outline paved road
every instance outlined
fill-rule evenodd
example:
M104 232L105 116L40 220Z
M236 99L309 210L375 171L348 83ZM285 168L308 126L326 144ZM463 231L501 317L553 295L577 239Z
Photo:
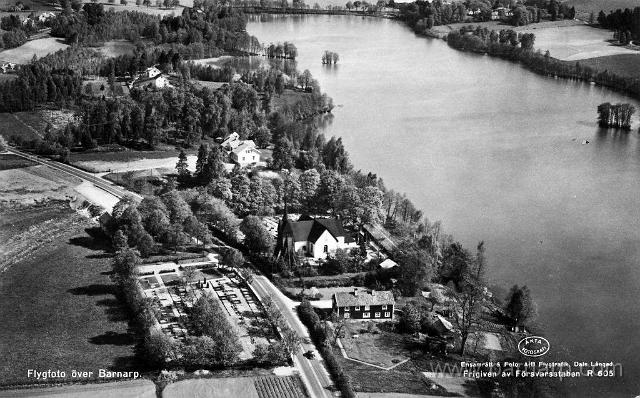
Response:
M328 389L333 385L323 362L318 354L315 359L309 360L301 354L311 349L317 352L315 346L312 344L303 343L299 352L295 355L294 360L295 365L302 372L302 376L310 390L312 398L323 398L332 397L332 392ZM264 276L255 275L253 279L252 286L261 297L270 297L280 310L288 325L304 340L310 341L307 329L298 318L295 308L296 303L288 298Z
M59 171L63 172L90 182L95 186L119 198L126 196L133 197L136 201L141 201L142 197L139 195L117 186L110 182L102 178L69 165L26 153L12 148L7 148L8 151L14 154Z

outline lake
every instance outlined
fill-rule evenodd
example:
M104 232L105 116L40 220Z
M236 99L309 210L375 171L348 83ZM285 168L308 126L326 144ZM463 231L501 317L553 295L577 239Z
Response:
M631 396L640 394L640 360L634 354L639 352L637 305L640 294L640 148L636 118L633 133L600 130L596 124L596 106L604 101L638 103L612 91L587 84L538 76L510 62L452 50L441 40L419 38L397 21L349 16L292 16L248 24L248 31L264 42L293 41L299 50L298 69L309 69L337 106L333 123L325 129L325 136L341 136L356 167L377 173L391 189L407 193L431 220L442 220L445 229L473 251L478 241L485 240L492 282L508 288L514 284L529 286L538 304L540 317L556 358L568 361L621 362L625 377L605 380L583 379L576 383L575 397ZM335 68L321 65L323 50L338 51L341 60Z

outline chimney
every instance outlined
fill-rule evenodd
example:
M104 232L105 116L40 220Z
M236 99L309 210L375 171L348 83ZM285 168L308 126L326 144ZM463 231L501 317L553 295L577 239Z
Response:
M358 294L358 288L354 288L354 296L356 296L357 298Z

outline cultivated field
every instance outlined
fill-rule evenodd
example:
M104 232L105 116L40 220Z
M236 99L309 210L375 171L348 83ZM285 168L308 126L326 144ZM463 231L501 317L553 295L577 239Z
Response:
M635 78L640 78L640 53L635 54L627 54L615 55L603 57L599 57L582 60L580 62L581 65L590 66L600 71L608 70L610 72L620 75Z
M134 337L129 331L127 315L114 295L114 286L108 276L111 266L109 257L105 255L104 238L93 230L92 223L63 205L51 207L11 208L3 210L1 231L16 238L3 243L3 250L12 256L11 266L7 268L0 279L0 337L0 356L4 359L0 365L0 384L35 383L35 379L27 377L27 369L60 369L68 372L66 381L71 381L71 369L91 371L97 376L98 368L126 370L132 366ZM21 251L27 255L15 256L16 251Z
M91 384L73 385L39 389L14 390L0 391L0 398L33 398L37 397L50 398L83 398L87 397L96 398L110 398L114 397L123 398L156 398L156 386L152 381L143 379L111 383Z
M74 189L82 182L81 180L63 173L58 172L41 165L30 165L23 161L19 158L12 155L4 155L0 160L0 201L0 205L12 202L15 203L32 203L49 199L65 200L71 197L78 196Z
M37 39L28 42L19 47L0 52L0 61L11 62L19 64L26 64L30 62L35 54L39 58L40 58L48 54L68 47L68 45L63 43L60 39L49 37L50 38Z
M307 397L301 381L298 376L288 376L284 377L272 376L254 377L216 378L208 378L184 380L167 386L162 393L163 398L226 398L230 397L255 398L303 398Z

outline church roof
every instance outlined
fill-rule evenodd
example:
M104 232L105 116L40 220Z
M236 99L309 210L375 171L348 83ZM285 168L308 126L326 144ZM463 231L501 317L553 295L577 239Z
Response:
M341 221L337 219L327 218L319 218L315 219L308 216L303 216L297 221L293 221L287 220L286 230L290 232L293 237L294 241L298 242L305 241L316 242L321 235L327 230L336 240L340 237L344 237L345 233Z

